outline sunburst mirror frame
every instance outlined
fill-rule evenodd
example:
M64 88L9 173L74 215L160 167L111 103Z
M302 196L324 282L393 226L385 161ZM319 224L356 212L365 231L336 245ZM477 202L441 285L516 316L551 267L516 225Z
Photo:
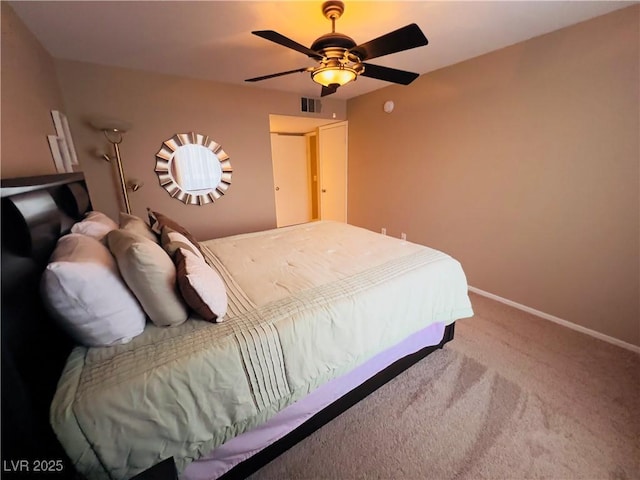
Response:
M192 132L175 135L164 142L161 148L156 155L156 162L155 171L158 176L160 184L172 197L189 205L204 205L214 202L225 194L231 182L232 170L229 156L225 153L220 144L212 140L207 136ZM220 182L205 193L196 194L183 189L181 185L176 182L171 170L173 159L177 150L181 147L188 145L199 145L211 151L215 160L219 161L221 171Z

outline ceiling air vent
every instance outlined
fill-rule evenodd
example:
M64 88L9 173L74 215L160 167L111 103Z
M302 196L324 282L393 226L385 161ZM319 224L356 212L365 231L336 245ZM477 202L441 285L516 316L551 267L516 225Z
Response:
M301 97L301 112L320 113L321 111L321 102L319 99L315 99L311 98Z

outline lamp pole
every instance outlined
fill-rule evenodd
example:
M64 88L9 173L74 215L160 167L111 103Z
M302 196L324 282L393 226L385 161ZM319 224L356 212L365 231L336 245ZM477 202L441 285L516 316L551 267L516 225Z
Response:
M127 214L131 214L131 209L127 189L126 183L124 175L119 146L119 142L113 142L115 154L116 164L116 168L118 172L119 179L122 195L124 200L125 208ZM120 141L121 141L122 137L120 137Z
M126 213L131 215L131 210L126 183L119 146L123 139L123 135L126 131L126 128L114 125L103 126L101 125L96 125L96 127L100 128L108 142L112 144L114 148L116 169L117 171L119 184L121 191ZM105 160L112 161L112 156L104 155Z

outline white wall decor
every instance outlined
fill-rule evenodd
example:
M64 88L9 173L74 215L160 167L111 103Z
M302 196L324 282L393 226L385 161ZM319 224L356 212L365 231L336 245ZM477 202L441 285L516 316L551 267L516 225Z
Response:
M73 172L73 165L78 165L78 161L67 118L64 114L56 110L52 110L51 113L56 131L56 135L49 135L48 139L56 169L58 173Z
M58 137L54 135L48 135L47 137L52 156L56 169L56 173L65 173L66 171L63 161L58 142Z

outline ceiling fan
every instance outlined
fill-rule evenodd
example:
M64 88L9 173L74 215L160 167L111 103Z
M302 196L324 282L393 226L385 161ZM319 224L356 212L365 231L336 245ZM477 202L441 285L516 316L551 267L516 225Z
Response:
M371 59L407 50L428 44L428 40L416 24L411 24L359 45L351 38L335 31L335 22L344 13L344 3L340 1L327 1L322 4L322 11L325 17L332 21L332 31L320 37L308 48L272 30L253 31L252 34L299 52L318 61L318 66L296 69L253 78L244 81L255 82L294 73L310 72L312 80L322 85L321 97L335 93L340 86L357 79L359 75L404 85L408 85L419 76L419 74L363 62Z

